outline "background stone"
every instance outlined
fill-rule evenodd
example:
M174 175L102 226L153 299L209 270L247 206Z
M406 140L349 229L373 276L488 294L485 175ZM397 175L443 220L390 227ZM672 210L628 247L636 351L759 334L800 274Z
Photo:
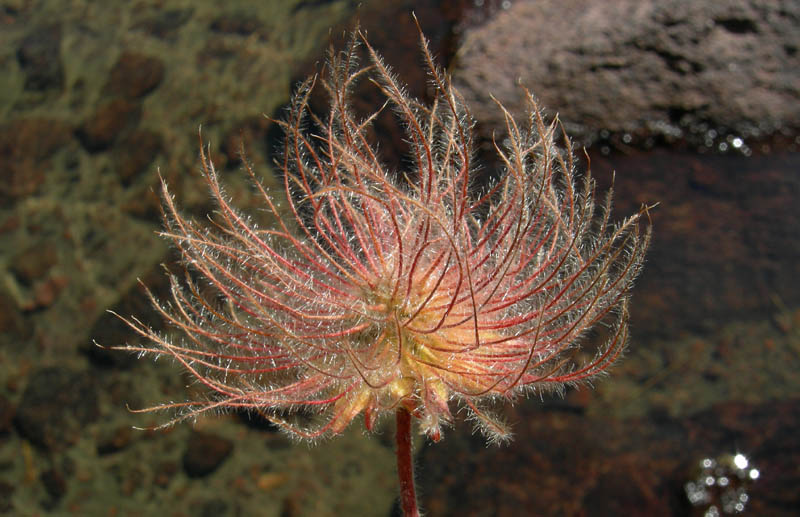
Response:
M747 140L800 128L800 3L792 0L612 0L601 2L589 0L520 0L485 25L467 32L457 56L456 82L488 136L505 124L490 98L490 93L518 116L525 111L524 95L519 83L527 87L551 114L558 113L569 133L581 145L609 136L600 132L619 133L620 144L645 143L653 134L667 140L689 139L701 147L720 133L732 133Z

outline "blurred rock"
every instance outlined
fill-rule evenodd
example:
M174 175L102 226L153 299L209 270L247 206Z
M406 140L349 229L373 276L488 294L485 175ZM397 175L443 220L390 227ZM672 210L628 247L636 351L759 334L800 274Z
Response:
M746 321L773 314L776 299L789 306L800 303L796 280L800 274L800 240L794 238L800 231L800 213L796 208L800 187L800 153L788 153L745 157L733 155L702 155L658 149L605 156L590 151L592 170L601 192L610 186L614 175L614 210L617 215L633 213L644 203L660 202L651 215L655 230L645 269L634 290L631 308L634 340L639 341L653 335L675 336L688 330L706 332L727 321Z
M167 487L172 480L179 469L179 465L175 462L171 461L165 461L158 464L154 473L153 483L157 486L163 488Z
M199 517L225 517L239 515L240 512L236 511L233 502L221 497L205 500L192 501L189 505L190 513Z
M52 156L71 140L71 128L65 123L55 119L35 118L26 118L0 124L0 202L5 201L13 202L38 192L45 179L45 172L49 170Z
M183 457L183 463L184 469L189 477L203 477L215 471L230 454L233 449L233 443L229 440L210 433L193 432L189 439L187 449Z
M431 515L449 516L586 515L666 516L688 515L691 509L682 489L692 468L701 458L726 453L745 452L762 473L749 491L748 515L791 516L800 503L800 495L796 490L800 477L796 466L800 460L800 435L795 432L800 424L800 398L759 404L725 403L690 417L675 419L656 414L644 419L589 418L530 402L517 407L514 442L502 447L485 447L481 436L470 436L468 429L453 431L440 443L427 445L420 456L419 486L425 487L421 504Z
M111 70L105 88L105 92L111 95L117 95L132 99L144 97L158 87L164 76L164 63L156 57L148 56L133 52L123 52Z
M4 396L0 394L0 436L4 435L10 432L14 416L15 409L11 402Z
M142 21L134 25L133 28L143 31L161 39L171 39L175 34L192 16L194 12L194 8L176 9L166 9L157 7L156 13Z
M42 472L40 477L41 481L44 486L47 493L55 502L59 500L67 493L67 482L63 474L58 469L49 469Z
M4 345L8 345L17 340L23 341L31 336L32 330L30 325L26 325L18 301L14 300L8 290L0 285L0 344Z
M141 104L118 97L102 105L77 129L77 135L86 150L90 152L97 152L107 150L124 131L135 128L141 116Z
M11 514L10 513L14 508L12 500L14 493L14 486L10 484L0 480L0 512Z
M225 34L234 34L242 36L248 36L256 32L261 37L266 37L266 30L263 23L257 18L250 14L240 13L242 14L232 14L222 15L212 20L209 27L213 32Z
M33 91L58 90L63 89L64 81L64 67L60 56L61 28L57 25L52 25L31 30L22 40L17 50L17 60L25 75L24 89Z
M127 425L124 426L118 427L109 434L103 435L98 438L97 448L98 454L103 455L114 453L126 448L130 444L132 437L131 427Z
M120 140L113 150L113 163L123 185L127 187L136 181L140 176L146 172L157 156L164 152L164 148L161 135L155 132L146 130L135 130Z
M30 286L36 281L44 278L58 261L57 249L52 242L44 242L28 248L15 255L12 259L10 265L10 269L19 282L26 286Z
M22 436L38 447L50 451L58 451L76 442L85 430L85 426L95 420L99 413L96 387L90 375L84 371L76 371L58 367L50 367L34 372L28 379L28 384L20 399L15 420L17 429Z
M455 82L489 138L493 130L503 131L505 122L489 96L493 95L516 115L525 120L524 94L519 82L530 90L551 114L558 113L570 135L583 145L593 142L602 130L624 134L625 143L633 145L653 134L669 139L696 137L702 146L708 128L722 128L744 137L763 137L780 129L800 129L800 62L798 30L800 23L800 3L792 0L665 1L617 0L596 3L590 0L520 0L482 27L467 32L457 58Z

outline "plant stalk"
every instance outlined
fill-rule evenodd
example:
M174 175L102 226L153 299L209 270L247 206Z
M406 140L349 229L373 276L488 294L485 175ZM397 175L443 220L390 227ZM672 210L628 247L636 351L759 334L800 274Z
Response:
M420 514L417 503L413 474L413 464L411 440L411 415L406 408L401 407L397 409L396 416L397 430L396 428L397 458L397 464L400 486L400 491L401 505L404 517L419 517Z

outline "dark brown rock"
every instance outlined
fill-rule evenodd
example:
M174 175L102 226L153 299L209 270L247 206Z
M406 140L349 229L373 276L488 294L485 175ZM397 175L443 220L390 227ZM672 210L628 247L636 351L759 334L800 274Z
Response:
M29 309L39 309L49 307L57 300L61 293L69 285L70 278L65 275L52 275L42 281L37 282L33 287L33 298L32 303L28 306L22 308Z
M189 477L203 477L215 471L230 454L233 449L233 443L229 440L210 433L197 432L193 432L189 439L187 449L183 457L183 467Z
M60 56L61 28L57 25L35 28L23 38L17 50L17 59L25 75L24 89L33 91L58 90L63 89L64 81L64 67Z
M108 149L123 132L135 128L139 121L141 114L141 105L137 102L131 101L126 99L118 98L101 105L93 115L81 125L76 133L85 149L91 152L96 152Z
M65 123L58 120L39 118L17 119L0 126L0 201L5 200L13 202L20 198L37 193L45 178L45 173L54 154L67 144L71 138L71 128Z
M145 96L157 88L163 79L165 68L163 62L156 57L143 55L135 52L125 51L119 58L110 71L105 88L106 94L124 96L129 99L137 99Z
M800 128L800 59L797 28L800 23L800 3L791 0L669 1L616 0L605 2L582 0L518 1L487 24L466 34L455 73L456 83L488 135L504 126L502 115L488 96L494 95L514 113L524 118L524 94L517 81L528 87L550 112L559 114L569 133L585 144L603 137L603 131L625 134L626 144L657 135L668 140L694 138L701 147L710 138L709 145L729 147L729 142L714 140L722 130L745 137L759 138L781 129L795 131Z
M232 500L218 497L205 500L192 501L189 505L189 510L191 515L195 515L199 517L232 517L241 513L236 510Z
M67 493L67 482L63 474L59 471L55 469L49 469L42 472L40 477L41 481L44 486L46 491L51 498L56 501L61 499Z
M11 296L6 289L0 286L0 344L9 344L16 339L25 339L29 337L32 331L29 325L25 324L21 309L18 304Z
M515 441L504 447L485 447L482 439L463 431L452 432L442 442L424 447L419 464L419 485L424 487L422 505L431 515L452 516L582 515L587 516L621 515L642 516L690 515L691 508L684 492L684 484L692 479L693 468L702 458L744 452L762 475L748 488L747 514L789 517L800 504L800 496L796 489L800 480L796 466L800 460L800 399L759 404L723 403L697 415L677 420L656 414L644 419L587 418L579 414L530 404L522 405L516 418Z
M688 330L703 332L724 322L743 321L772 314L776 298L791 308L800 302L796 279L800 276L800 241L793 237L800 232L800 213L796 208L800 187L800 153L767 156L701 155L662 150L634 151L626 155L601 156L599 152L590 153L593 172L602 189L608 187L615 172L615 214L633 214L643 203L660 202L651 214L656 234L648 251L647 264L634 291L631 307L635 341L654 335L673 337Z
M174 36L177 30L181 27L193 16L194 8L178 9L163 9L159 8L155 13L142 21L134 25L135 29L141 30L161 39L168 39Z
M179 470L179 466L176 462L170 461L165 461L158 464L155 470L153 482L156 486L163 488L167 487Z
M98 453L102 455L114 453L124 449L130 444L132 437L131 427L126 425L127 426L118 427L109 434L101 437L98 441L97 447Z
M247 36L257 32L264 32L264 25L259 19L247 14L229 14L217 17L211 22L210 27L212 31L224 34L234 34L243 36Z
M20 434L36 446L49 451L58 451L76 442L84 431L86 424L93 422L99 415L96 387L87 371L75 371L57 367L50 367L35 372L27 379L28 383L19 403L15 420L16 426Z
M144 130L137 130L132 132L119 141L113 150L115 167L123 185L127 187L134 183L139 176L146 172L157 156L164 152L161 135L152 131Z
M10 431L14 416L15 409L11 402L4 396L0 395L0 437Z
M34 282L44 279L52 267L58 263L58 257L57 250L54 244L50 241L46 241L30 247L15 255L12 259L10 265L10 269L20 283L26 286L31 286Z
M14 508L12 500L14 492L14 486L10 484L0 480L0 512L9 514Z

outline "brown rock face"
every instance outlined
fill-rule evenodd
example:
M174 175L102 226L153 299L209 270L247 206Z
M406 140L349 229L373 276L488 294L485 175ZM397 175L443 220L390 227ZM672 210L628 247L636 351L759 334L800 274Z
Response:
M433 516L585 516L589 517L702 515L701 506L691 508L684 491L684 484L692 479L693 467L702 458L725 452L747 451L763 475L748 489L749 499L745 515L793 516L798 503L797 484L798 439L797 434L799 400L792 399L750 405L736 402L721 404L696 415L680 419L658 416L638 420L586 419L577 413L554 407L536 409L535 404L521 404L521 411L529 416L519 421L514 442L508 447L485 447L479 438L463 432L453 432L442 442L425 448L420 456L419 485L423 487L422 506Z
M215 471L230 454L233 448L233 443L226 439L213 434L208 433L194 432L189 439L188 446L183 458L184 469L189 477L203 477Z
M58 367L50 367L38 371L29 377L28 384L19 403L16 415L16 421L18 432L33 444L47 451L60 451L77 441L87 424L95 420L99 414L96 387L90 376L85 372L74 371Z
M137 125L141 116L141 104L120 98L119 98L110 101L99 107L96 111L77 131L77 135L86 150L93 152L103 151L111 147L119 135Z
M71 128L65 123L54 119L34 118L16 120L0 125L0 202L15 202L20 199L37 193L45 178L45 173L50 167L51 158L71 139Z
M800 56L797 51L800 3L790 0L663 1L619 0L597 2L589 0L518 1L485 25L467 33L458 56L456 83L489 133L505 123L489 98L491 93L515 113L521 113L525 101L518 81L530 89L551 113L558 112L569 133L584 144L593 142L601 130L625 135L626 144L654 134L668 138L694 138L702 145L709 128L722 128L739 136L761 138L778 130L797 129L800 124Z
M106 92L112 95L119 95L131 99L143 97L158 87L164 76L164 63L156 57L147 56L131 52L124 52L112 68L105 88Z
M35 28L21 41L17 51L17 60L25 75L24 89L30 91L61 90L64 84L64 67L60 56L61 34L61 27L57 25Z

